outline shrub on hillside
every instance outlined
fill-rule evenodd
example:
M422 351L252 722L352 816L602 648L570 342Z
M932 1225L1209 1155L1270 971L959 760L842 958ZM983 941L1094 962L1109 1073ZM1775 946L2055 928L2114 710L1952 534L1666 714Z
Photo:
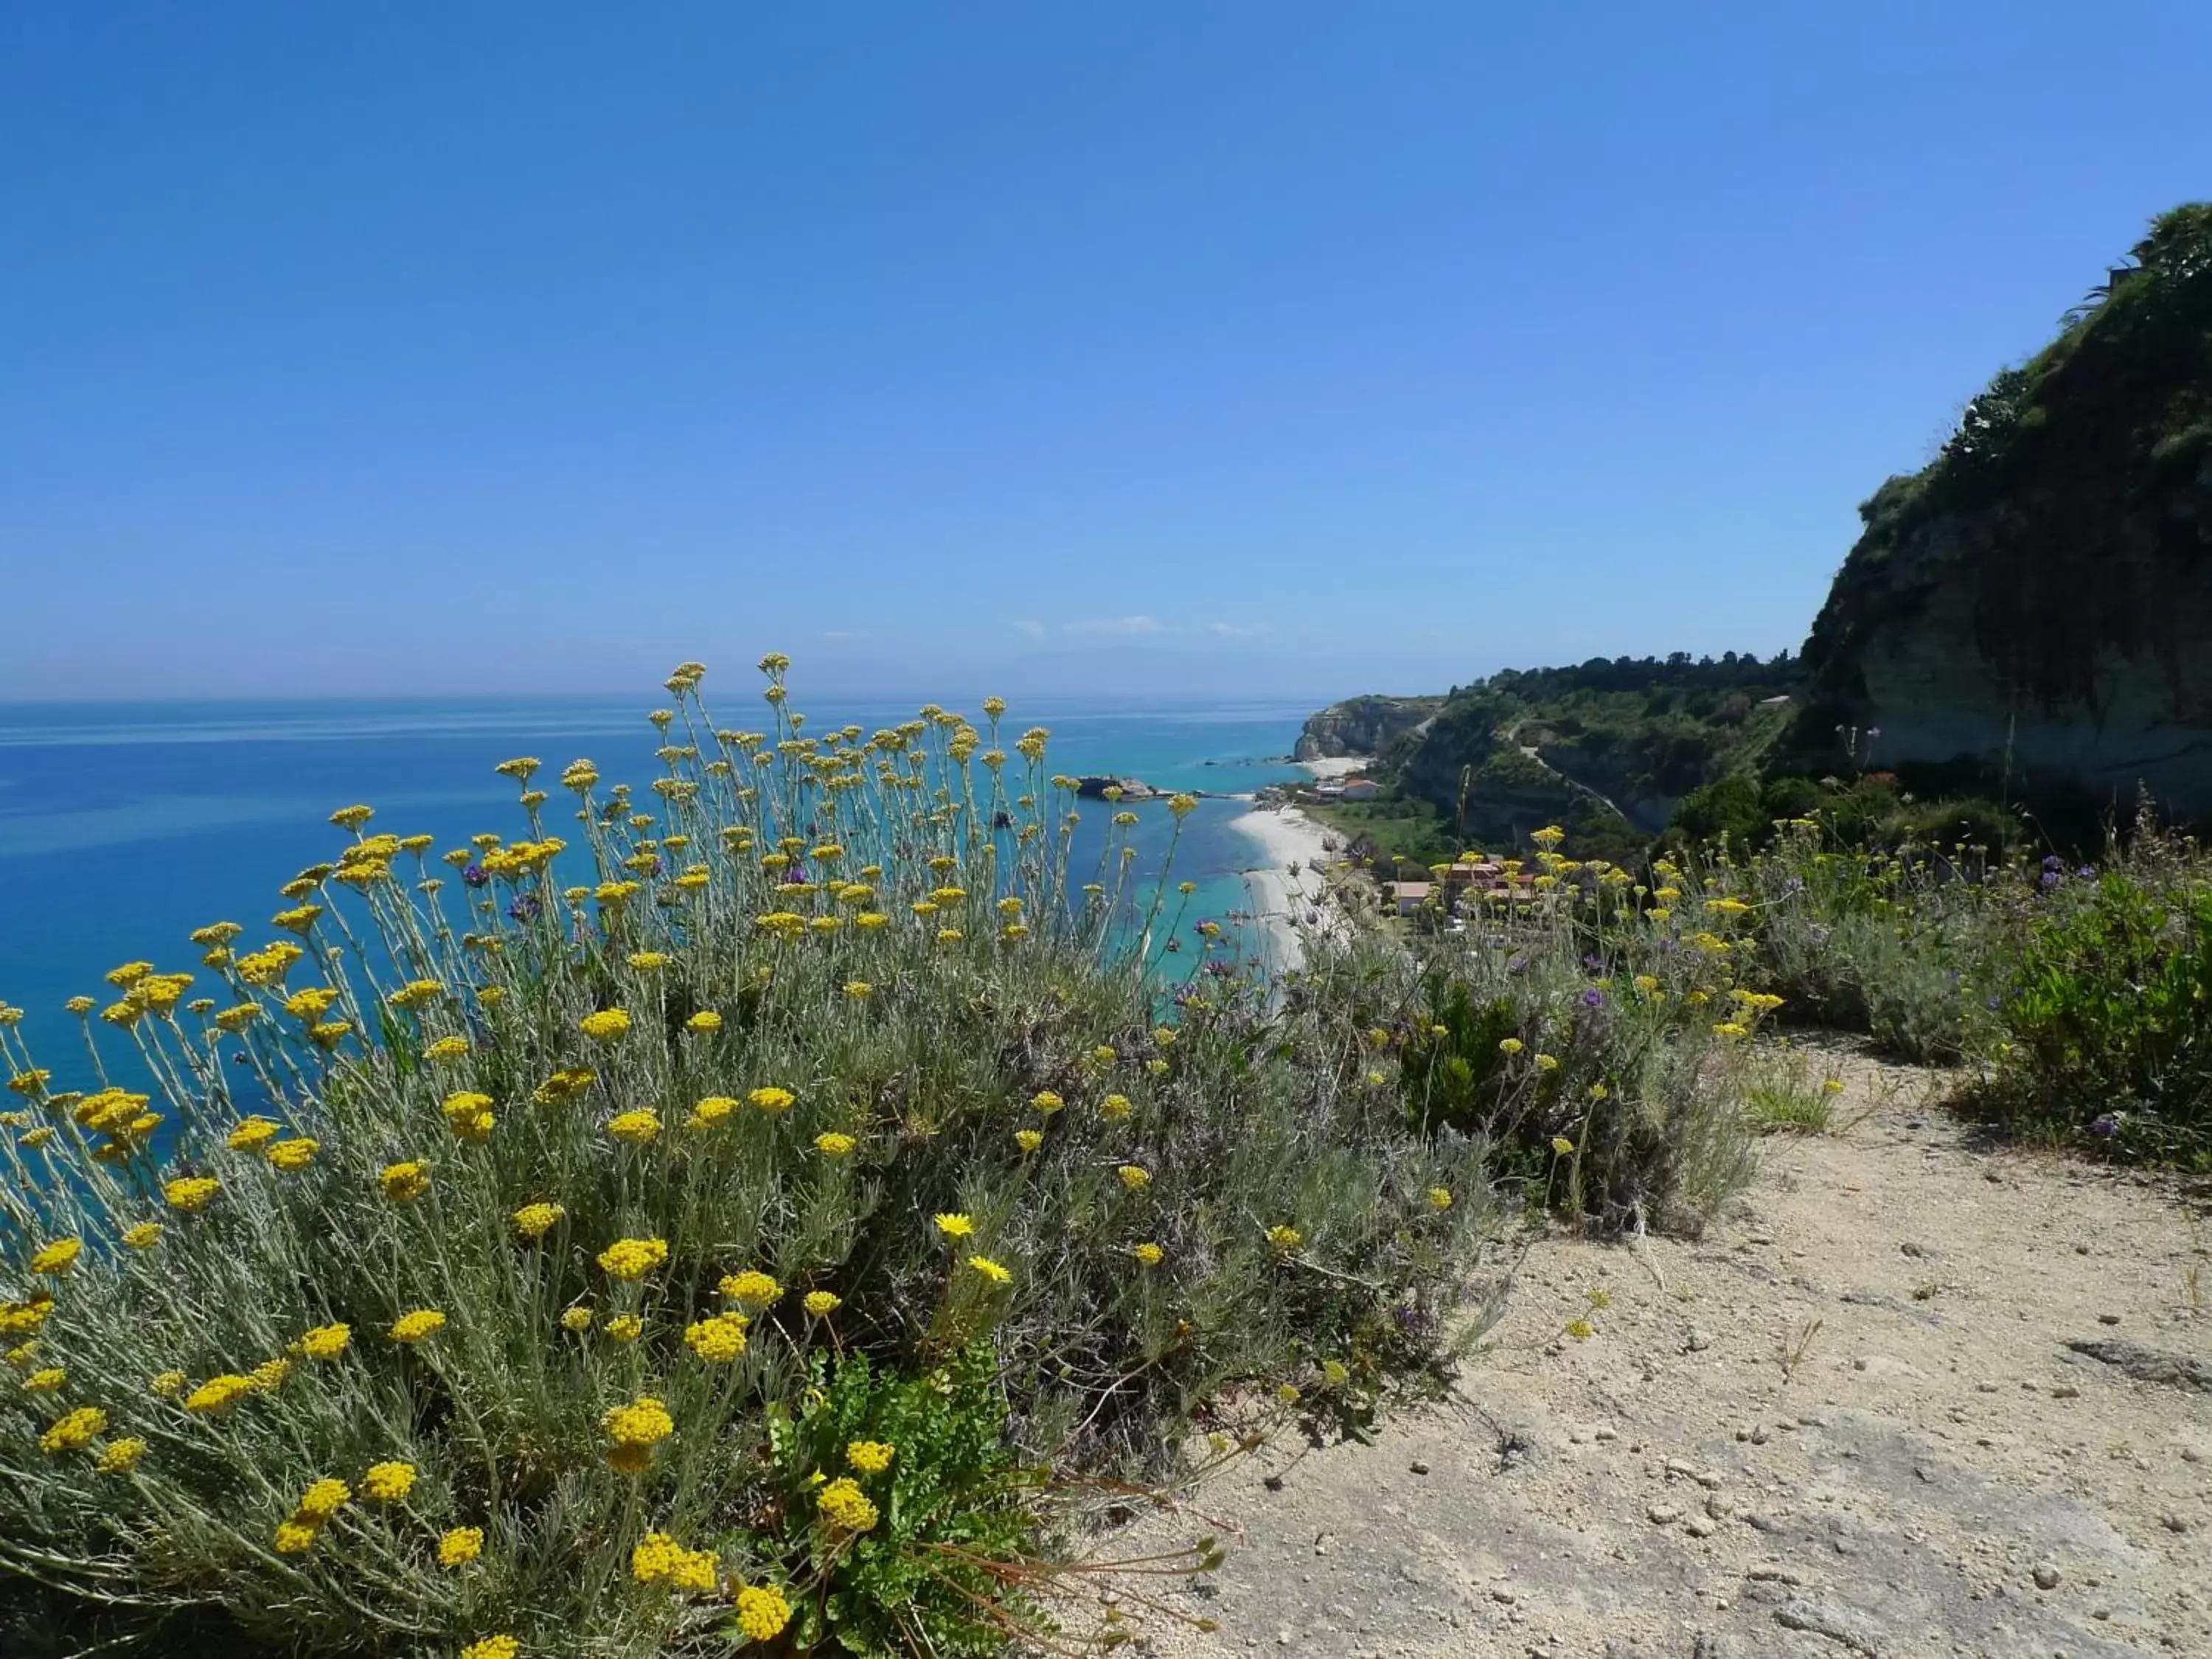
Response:
M124 964L107 1007L79 1000L102 1087L66 1090L0 1016L0 1057L19 1102L0 1140L0 1323L13 1376L0 1401L1 1646L105 1650L539 1656L843 1649L973 1654L1045 1620L1053 1489L1084 1470L1162 1468L1201 1408L1232 1425L1286 1398L1362 1398L1438 1357L1486 1203L1479 1139L1413 1129L1396 1066L1346 1063L1368 1040L1341 1000L1273 1000L1202 937L1204 970L1170 1002L1121 918L1173 904L1126 893L1129 815L1117 811L1094 883L1068 867L1073 782L1046 773L1042 731L1011 740L936 708L891 731L806 732L768 659L769 732L714 729L688 664L672 680L650 793L605 787L588 761L559 774L579 828L553 835L535 760L510 761L529 833L435 854L429 838L374 831L365 805L333 815L349 839L289 884L266 939L226 921L199 930L191 972Z
M2201 1168L2212 1167L2212 888L2193 850L2152 838L2115 868L2075 872L2052 858L2038 882L2043 894L2018 951L2002 974L1997 1014L2005 1039L1980 1104L2014 1127L2057 1134L2120 1157Z

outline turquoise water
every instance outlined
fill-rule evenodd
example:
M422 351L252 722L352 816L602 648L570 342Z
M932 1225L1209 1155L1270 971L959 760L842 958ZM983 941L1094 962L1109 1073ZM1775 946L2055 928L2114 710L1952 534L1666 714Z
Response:
M333 856L346 837L325 821L334 809L359 800L378 807L378 829L434 835L444 848L480 831L525 834L512 783L491 771L499 760L528 752L556 769L578 755L594 758L608 782L653 776L655 738L642 701L605 699L0 705L0 998L27 1010L22 1032L43 1061L75 1087L82 1058L66 998L106 992L100 975L118 962L143 957L171 969L197 967L190 930L222 918L255 928L283 903L276 889L306 864ZM1277 704L1116 702L1062 701L1011 708L1001 729L1048 726L1054 772L1131 774L1164 788L1237 793L1295 775L1287 766L1259 763L1287 755L1307 709ZM1238 872L1256 862L1256 846L1233 825L1243 802L1206 799L1185 823L1174 874L1198 883L1186 920L1224 919L1248 902ZM870 730L912 716L914 705L828 699L805 703L814 731L854 721ZM1144 873L1157 870L1171 820L1155 805L1133 833ZM1077 868L1093 861L1109 808L1090 802L1076 842ZM742 725L736 707L721 708L718 718Z

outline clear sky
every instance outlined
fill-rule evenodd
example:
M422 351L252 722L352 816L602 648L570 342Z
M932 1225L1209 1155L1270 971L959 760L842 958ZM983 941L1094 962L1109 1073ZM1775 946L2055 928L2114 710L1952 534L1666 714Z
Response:
M8 0L0 38L0 697L635 690L691 655L732 670L779 646L818 690L1411 690L1589 654L1797 646L1876 484L1922 462L1988 374L2030 353L2159 210L2212 193L2212 4L2029 0L1548 5L1190 0L1164 3L337 5Z

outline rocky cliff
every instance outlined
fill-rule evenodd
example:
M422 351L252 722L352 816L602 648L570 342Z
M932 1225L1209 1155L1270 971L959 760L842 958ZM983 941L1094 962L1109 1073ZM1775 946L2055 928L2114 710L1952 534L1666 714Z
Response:
M1293 750L1297 760L1379 755L1394 742L1434 716L1444 700L1436 696L1396 697L1369 694L1326 707L1308 719Z
M1947 766L2004 780L2009 797L2032 802L2073 790L2125 809L2142 784L2178 815L2212 814L2212 204L2164 215L2124 266L2069 317L2057 340L2023 368L2003 372L1972 405L1942 455L1920 474L1893 479L1861 508L1865 530L1839 573L1804 651L1811 696L1788 742L1793 763L1821 768Z

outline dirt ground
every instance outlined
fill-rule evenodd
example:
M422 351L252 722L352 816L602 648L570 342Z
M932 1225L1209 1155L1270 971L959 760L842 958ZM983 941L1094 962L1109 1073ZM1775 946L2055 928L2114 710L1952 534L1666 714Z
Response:
M1848 1088L1830 1133L1767 1139L1756 1184L1698 1243L1652 1239L1639 1249L1552 1236L1520 1262L1504 1314L1443 1405L1395 1416L1373 1445L1283 1446L1237 1463L1198 1500L1231 1551L1218 1573L1166 1589L1165 1602L1218 1632L1147 1614L1133 1649L1172 1659L1250 1654L1588 1656L1601 1659L2212 1656L2212 1207L2204 1193L2045 1157L1981 1149L1964 1127L1936 1107L1929 1075L1836 1056ZM1187 1539L1188 1515L1115 1534L1110 1552ZM1564 1334L1577 1316L1595 1327L1587 1340Z

